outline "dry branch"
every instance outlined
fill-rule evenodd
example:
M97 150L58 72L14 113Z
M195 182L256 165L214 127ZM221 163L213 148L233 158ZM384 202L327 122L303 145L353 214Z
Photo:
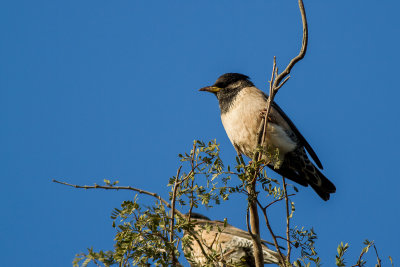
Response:
M266 136L268 118L274 98L279 89L285 84L290 77L290 72L296 63L303 59L307 51L308 35L308 31L307 20L304 5L302 0L298 0L298 2L302 20L303 33L302 44L299 54L293 58L284 70L284 71L278 74L278 68L276 65L276 57L274 57L273 67L269 89L269 97L268 97L265 115L263 120L261 120L260 129L257 135L257 143L258 147L264 147ZM249 200L250 216L250 221L252 236L254 251L255 262L257 267L263 266L263 257L259 250L261 247L259 232L259 225L257 207L255 200L250 198ZM277 242L268 221L266 210L263 210L267 226L274 240L275 245L278 252L281 253ZM256 192L256 186L255 181L252 181L248 190L249 192ZM257 152L255 155L255 160L261 160L262 154ZM286 194L286 203L287 201L287 192ZM290 242L288 242L288 246L290 247ZM286 266L286 262L284 262L284 266ZM289 256L290 250L288 247Z
M176 193L179 186L183 181L183 178L180 182L179 180L180 172L182 167L181 165L178 169L174 184L173 193L171 203L171 216L170 221L171 219L170 228L170 238L169 242L172 244L173 243L174 233L174 228L175 220L174 222L175 213ZM174 252L172 252L172 264L175 266L177 263L178 262L176 256Z
M264 125L262 135L260 132L259 135L263 136L261 143L258 144L262 146L265 142L265 139L268 120L267 119L275 96L279 90L286 82L290 78L289 74L296 63L303 59L305 55L307 50L308 38L308 31L307 20L304 5L302 0L298 0L302 21L303 29L303 33L302 46L299 53L296 57L292 59L283 72L278 75L277 72L278 72L276 64L276 57L274 57L272 74L269 88L269 95L266 109L265 118L263 121Z
M286 210L286 228L287 246L287 261L290 262L291 251L290 232L290 221L289 204L289 200L287 190L287 186L284 175L282 177L283 185L285 202Z
M82 186L59 181L54 179L52 181L56 183L76 188L81 189L95 189L116 190L128 190L138 192L139 194L143 194L151 196L157 199L162 202L165 206L171 209L172 208L170 204L160 196L158 194L144 190L136 188L129 186L103 186L95 184L94 186L88 186L86 185ZM177 210L175 210L176 213L183 217L185 216L184 214Z

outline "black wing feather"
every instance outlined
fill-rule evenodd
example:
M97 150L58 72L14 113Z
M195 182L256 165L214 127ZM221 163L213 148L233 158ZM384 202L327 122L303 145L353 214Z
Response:
M290 119L278 105L277 103L273 102L272 105L272 107L278 111L278 112L284 119L289 125L290 127L299 139L300 143L303 145L314 161L320 169L323 169L323 167L318 157L310 145L303 136L294 124Z

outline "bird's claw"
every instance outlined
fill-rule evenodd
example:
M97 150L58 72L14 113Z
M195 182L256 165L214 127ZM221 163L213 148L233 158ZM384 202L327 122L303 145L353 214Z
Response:
M262 110L259 112L260 119L261 118L265 118L266 113L266 109Z
M267 111L267 109L264 109L260 111L259 114L260 118L264 119L266 115ZM268 121L272 121L271 120L268 115Z

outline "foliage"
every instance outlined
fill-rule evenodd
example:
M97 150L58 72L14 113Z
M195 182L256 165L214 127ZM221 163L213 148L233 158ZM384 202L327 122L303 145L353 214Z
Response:
M117 187L118 182L104 181L106 186L73 186L78 188L127 189L138 192L132 200L127 200L122 203L120 208L115 208L111 214L112 225L116 230L114 249L110 251L101 251L96 252L90 247L86 253L77 254L73 262L73 266L86 266L91 262L98 266L181 266L179 260L183 252L189 250L196 241L205 248L208 266L216 266L222 259L215 250L196 238L193 221L190 217L193 210L200 207L210 208L228 200L231 194L241 194L247 197L256 199L268 225L267 208L285 199L287 212L286 220L287 228L286 239L276 234L269 228L271 236L275 243L275 248L284 257L281 266L321 266L321 261L316 250L315 243L317 236L312 228L308 230L303 227L290 226L290 220L293 216L295 209L294 202L290 199L295 193L289 194L286 190L286 183L280 184L277 180L269 178L265 170L266 162L262 160L254 160L246 164L242 157L235 158L237 163L233 168L229 166L225 167L219 155L220 151L219 145L214 140L207 143L199 141L194 141L191 152L178 155L182 165L178 169L177 174L168 180L168 185L170 189L168 202L156 194L131 187ZM341 243L337 248L336 266L347 266L344 257L350 245ZM247 192L247 186L255 178L263 190L263 200L267 199L267 203L262 204L256 192ZM362 258L372 246L377 251L373 242L366 240L365 245L356 264L351 266L365 266L366 261ZM149 201L141 201L140 194L150 195L155 200L152 205L148 206ZM279 243L278 239L287 242L286 255ZM296 250L297 260L291 261L291 249ZM187 261L195 262L186 252ZM204 227L199 231L209 231L208 227ZM381 266L379 256L377 266ZM234 176L240 179L230 179ZM187 213L180 212L185 209ZM296 193L297 188L293 187Z
M317 266L321 266L320 258L316 255L318 255L315 248L315 241L317 238L317 236L313 229L307 230L303 227L299 230L296 226L292 229L290 229L290 234L293 241L294 239L294 247L300 249L300 253L301 257L294 262L294 266L300 267L301 266L308 266L312 261Z

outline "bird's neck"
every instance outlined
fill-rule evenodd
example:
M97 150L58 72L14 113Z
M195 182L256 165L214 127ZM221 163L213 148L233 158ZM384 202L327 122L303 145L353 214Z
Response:
M217 94L218 102L219 100L219 105L221 112L221 114L223 114L229 111L236 98L238 94L243 88L244 87L236 87L238 88L230 89L223 89Z

